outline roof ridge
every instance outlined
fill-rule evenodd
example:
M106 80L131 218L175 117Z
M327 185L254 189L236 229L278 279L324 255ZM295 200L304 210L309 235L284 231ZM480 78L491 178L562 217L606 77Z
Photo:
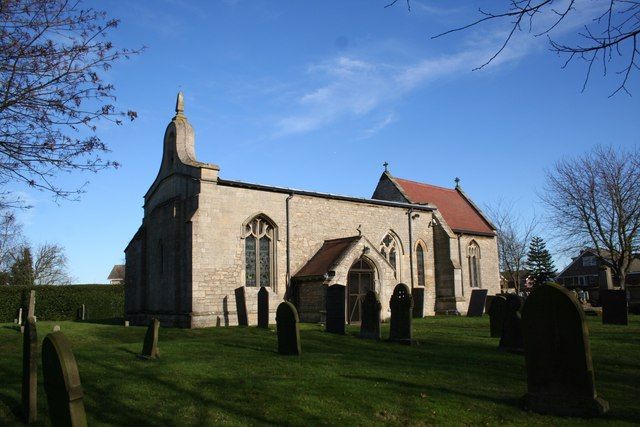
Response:
M455 188L450 188L436 185L417 181L403 178L395 177L394 176L395 179L425 186L447 190L453 192L457 191L456 190Z

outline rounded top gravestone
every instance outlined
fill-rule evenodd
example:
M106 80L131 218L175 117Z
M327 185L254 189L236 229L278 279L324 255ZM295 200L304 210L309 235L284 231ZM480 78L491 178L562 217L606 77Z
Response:
M83 401L83 391L77 366L70 344L62 332L54 332L48 334L45 338L42 345L42 357L44 386L47 397L50 419L52 426L86 426L86 416Z
M390 327L390 334L389 339L407 344L411 344L412 334L412 309L413 303L411 294L407 284L399 283L395 288L390 301L391 316Z
M522 329L524 337L528 392L523 399L528 408L537 412L560 415L595 416L608 411L608 403L597 397L594 380L594 374L589 341L589 335L582 308L570 291L556 284L548 283L534 289L526 301L522 310Z
M299 319L297 311L294 305L289 302L285 301L280 303L276 312L276 325L278 341L278 353L286 355L297 355L301 354L301 349L299 331Z

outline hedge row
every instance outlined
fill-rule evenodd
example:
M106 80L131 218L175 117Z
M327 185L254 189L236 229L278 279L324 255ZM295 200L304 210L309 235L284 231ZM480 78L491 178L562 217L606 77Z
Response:
M76 320L78 310L84 303L87 319L123 318L124 314L124 285L72 285L46 286L42 285L30 287L22 286L0 286L0 322L13 322L21 306L25 315L31 289L36 291L36 303L35 312L38 320Z

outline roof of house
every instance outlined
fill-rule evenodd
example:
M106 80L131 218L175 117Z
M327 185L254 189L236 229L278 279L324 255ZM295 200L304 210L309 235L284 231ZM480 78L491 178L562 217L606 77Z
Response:
M586 248L581 250L578 256L574 257L570 263L561 271L557 274L556 278L560 278L569 272L568 276L575 275L575 268L571 268L586 255L589 256L594 256L608 264L611 264L611 252L607 250L602 249L598 251L598 250L591 248ZM633 258L627 274L640 274L640 256L636 254Z
M322 246L313 256L292 278L297 278L315 276L321 276L329 272L345 251L350 248L352 244L360 240L361 236L354 236L350 237L325 240Z
M107 279L108 280L124 280L125 276L125 265L114 265Z
M459 187L451 189L394 177L393 179L410 203L426 203L436 206L444 218L447 223L454 232L461 232L494 235L495 233L494 228L489 221L473 203L462 191Z

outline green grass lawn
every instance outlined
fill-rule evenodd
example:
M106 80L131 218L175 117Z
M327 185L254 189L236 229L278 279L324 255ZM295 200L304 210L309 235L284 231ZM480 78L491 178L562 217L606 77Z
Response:
M517 402L527 389L523 356L498 352L496 339L490 338L487 316L482 318L435 317L414 321L414 335L420 344L410 347L384 342L367 341L356 338L357 328L349 328L347 337L323 333L320 326L305 324L301 326L302 356L279 356L276 352L276 331L234 327L191 330L161 329L159 344L161 358L155 361L140 361L135 356L141 351L145 328L92 323L38 321L39 342L58 323L72 344L85 392L84 399L89 425L215 425L219 424L348 425L388 424L405 425L517 424L548 425L602 424L615 425L640 423L640 316L632 316L630 326L602 326L599 318L588 318L598 393L610 403L610 413L596 420L542 416L522 411ZM19 407L21 380L21 334L10 324L0 324L0 425L19 425L15 415ZM48 425L46 400L39 369L39 424ZM388 336L388 325L383 325L383 336Z

